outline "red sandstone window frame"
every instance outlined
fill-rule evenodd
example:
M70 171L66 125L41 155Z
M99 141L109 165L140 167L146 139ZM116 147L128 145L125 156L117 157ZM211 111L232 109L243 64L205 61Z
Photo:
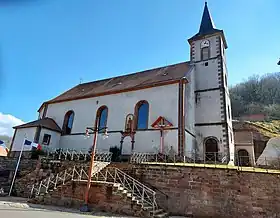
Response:
M137 130L144 130L148 129L149 115L149 109L150 109L148 101L144 100L139 101L135 106L134 120L135 119L134 125L134 129ZM147 118L145 126L145 128L138 128L139 111L140 107L144 104L147 104L148 108L147 114Z
M103 111L106 110L107 110L105 121L104 120L105 126L102 128L104 129L99 129L98 132L101 133L99 132L104 132L105 130L105 128L107 128L108 117L109 111L107 106L106 105L102 105L104 106L99 107L96 113L95 126L95 128L100 128L100 124L101 120L100 118Z
M62 131L62 134L65 135L70 135L72 131L74 121L75 115L74 111L72 110L70 110L65 114L64 119ZM70 131L67 132L67 129L66 129L68 125L69 121L69 119L72 114L73 114L73 118L72 123L70 130Z

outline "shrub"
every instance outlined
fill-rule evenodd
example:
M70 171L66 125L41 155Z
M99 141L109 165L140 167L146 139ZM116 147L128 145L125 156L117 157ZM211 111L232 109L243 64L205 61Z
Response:
M109 151L112 153L112 159L111 157L112 162L118 162L120 159L121 151L119 147L117 146L113 146L115 147L110 147Z

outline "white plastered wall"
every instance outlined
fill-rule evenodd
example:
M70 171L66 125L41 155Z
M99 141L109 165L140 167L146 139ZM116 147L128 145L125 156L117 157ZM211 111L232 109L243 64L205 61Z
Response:
M42 128L41 131L39 140L39 144L43 145L43 140L44 134L52 135L51 136L51 137L48 147L52 148L56 148L59 147L60 136L61 134L55 131L50 130L48 129Z
M221 122L221 102L222 104L220 97L220 90L215 90L213 91L201 92L197 93L197 98L196 109L195 113L196 123L210 123Z
M202 159L205 152L204 140L208 137L214 137L217 139L218 143L218 152L224 153L224 146L222 141L223 135L223 131L222 125L215 125L211 126L197 126L196 128L196 132L197 150L197 155Z
M101 136L98 137L97 148L100 150L108 150L111 146L120 145L121 136L120 131L124 130L126 116L129 114L134 114L135 105L142 100L146 100L149 104L149 109L148 128L151 129L151 124L160 116L162 116L172 123L176 129L178 126L178 84L168 85L129 92L84 99L65 102L52 104L49 104L46 116L54 119L58 125L62 128L63 121L66 111L73 110L75 114L72 132L74 135L61 136L59 147L64 148L87 149L92 145L92 135L88 140L82 135L85 131L86 127L91 127L94 125L97 109L105 104L108 108L108 120L107 122L109 137L104 141ZM135 138L135 151L151 151L153 147L159 145L159 131L137 131ZM177 145L177 130L171 130L165 133L165 145Z
M23 128L17 129L14 140L12 147L12 151L21 151L22 146L24 139L25 138L30 141L32 142L34 141L34 137L36 132L36 127L32 127L28 128ZM30 147L28 149L24 147L24 151L29 151L31 150Z
M194 94L195 86L195 68L193 68L187 75L186 77L188 81L188 82L185 86L185 113L184 111L185 117L185 149L184 153L188 156L194 151L195 147L195 126L194 128L195 120L195 111L196 107L195 102L195 92Z

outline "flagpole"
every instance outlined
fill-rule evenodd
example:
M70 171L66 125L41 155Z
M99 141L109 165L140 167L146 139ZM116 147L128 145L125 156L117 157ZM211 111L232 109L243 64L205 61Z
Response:
M9 196L10 196L12 191L13 185L15 180L19 165L23 151L25 140L27 138L24 138L22 145L20 154L18 160L14 174L13 178L9 192Z

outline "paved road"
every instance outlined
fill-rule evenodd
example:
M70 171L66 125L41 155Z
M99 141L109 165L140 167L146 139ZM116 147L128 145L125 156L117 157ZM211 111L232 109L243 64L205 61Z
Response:
M132 217L116 215L112 215L108 213L103 213L99 212L84 214L80 213L80 211L73 209L59 207L43 205L31 204L26 202L26 199L16 198L11 197L11 198L4 197L0 197L0 218L138 218L136 217ZM182 217L174 217L169 218L184 218Z
M49 206L36 205L19 203L20 202L6 202L0 200L0 217L3 218L39 218L74 218L134 218L132 217L118 216L114 216L107 214L103 213L87 214L83 214L79 213L79 211L71 209L61 208Z

